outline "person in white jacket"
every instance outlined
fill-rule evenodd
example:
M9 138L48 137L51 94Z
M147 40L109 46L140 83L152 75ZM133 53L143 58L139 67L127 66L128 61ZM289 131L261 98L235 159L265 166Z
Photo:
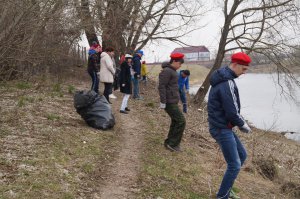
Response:
M112 85L114 80L115 70L113 66L113 62L111 57L114 57L114 49L111 47L107 47L104 52L101 53L100 73L100 80L103 84L104 82L105 87L103 95L106 97L107 101L111 104L111 103L109 100L109 96L112 92Z

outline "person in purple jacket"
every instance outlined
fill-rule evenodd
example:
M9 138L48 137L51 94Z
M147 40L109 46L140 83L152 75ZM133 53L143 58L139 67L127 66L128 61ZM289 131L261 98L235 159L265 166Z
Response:
M208 99L208 114L209 130L212 137L216 140L222 151L225 160L227 164L227 168L225 173L217 195L217 199L227 199L235 195L232 189L234 182L237 177L240 170L246 159L247 155L245 148L235 133L233 128L236 126L244 133L250 133L251 129L247 123L240 114L241 107L238 89L234 80L236 78L243 74L245 74L248 69L252 59L245 53L240 52L232 55L231 59L231 63L229 66L221 68L213 72L210 79L211 88Z

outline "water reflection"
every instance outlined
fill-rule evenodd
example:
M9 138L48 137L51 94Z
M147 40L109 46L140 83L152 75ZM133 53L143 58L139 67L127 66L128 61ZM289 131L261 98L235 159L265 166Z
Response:
M274 83L274 78L277 75L257 74L246 74L235 80L239 88L242 108L242 115L251 123L255 126L259 128L267 130L271 130L279 132L296 132L292 134L286 134L286 137L299 141L300 141L300 108L299 101L295 101L284 97L281 95L281 91L279 86ZM300 100L300 89L296 88L294 93L296 97L296 99ZM194 94L199 87L199 85L196 85L190 89L191 94Z

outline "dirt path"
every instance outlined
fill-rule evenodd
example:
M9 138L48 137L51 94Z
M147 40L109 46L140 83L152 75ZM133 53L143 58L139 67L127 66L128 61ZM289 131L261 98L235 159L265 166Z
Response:
M122 113L120 117L122 129L120 132L121 140L121 145L120 150L114 161L111 165L111 167L106 175L105 184L100 194L99 193L101 199L124 199L133 198L134 193L138 191L136 188L136 183L140 166L140 162L139 155L141 155L144 136L140 129L142 125L138 117L133 110L128 115L123 114ZM118 107L114 107L118 115ZM117 106L116 103L114 103L114 106ZM117 97L121 100L121 97Z

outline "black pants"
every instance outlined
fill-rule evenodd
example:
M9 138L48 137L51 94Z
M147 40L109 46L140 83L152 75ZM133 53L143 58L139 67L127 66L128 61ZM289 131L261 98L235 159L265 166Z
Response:
M109 99L109 95L112 94L112 83L104 83L105 88L104 91L103 95L105 96L108 102L110 102Z

